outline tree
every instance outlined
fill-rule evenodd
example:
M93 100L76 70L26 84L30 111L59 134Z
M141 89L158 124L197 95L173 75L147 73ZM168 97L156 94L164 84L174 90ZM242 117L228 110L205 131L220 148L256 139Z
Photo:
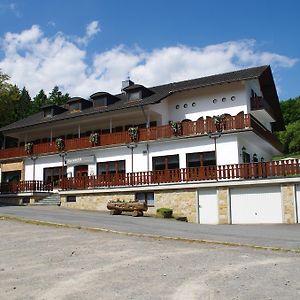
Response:
M58 86L55 86L51 92L49 94L48 102L49 104L62 105L66 104L66 103L70 97L69 98L69 94L67 93L63 95L61 91L60 91Z
M278 138L284 146L284 152L287 154L292 154L300 151L300 97L298 97L293 99L289 99L285 101L280 102L281 108L286 126L286 130L281 132L277 133Z
M36 113L40 111L42 106L48 103L48 99L43 89L42 88L39 92L33 99L31 110L31 114Z
M5 74L3 74L0 70L0 127L2 127L11 123L17 120L18 120L17 113L17 109L19 102L21 94L20 91L16 85L13 85L7 81L9 81L9 76Z
M31 98L28 92L25 87L23 87L19 100L16 107L16 119L22 119L30 115L31 111L32 101L31 103Z

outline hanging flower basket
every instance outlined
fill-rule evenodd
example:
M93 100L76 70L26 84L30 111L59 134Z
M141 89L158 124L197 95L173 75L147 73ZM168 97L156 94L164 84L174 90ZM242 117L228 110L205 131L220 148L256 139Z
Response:
M91 132L90 137L89 139L91 144L93 145L97 145L99 141L99 134L97 133L92 133Z
M65 143L63 139L61 138L57 138L55 142L56 147L58 151L60 151L64 150L65 146Z
M128 133L130 137L132 142L136 142L138 138L138 127L131 127L128 129Z
M179 135L181 130L181 123L174 121L170 121L169 124L170 125L174 135Z
M29 155L31 155L33 152L33 143L31 142L29 142L25 144L25 152Z
M213 121L215 125L217 132L222 132L223 130L225 118L226 117L222 114L223 115L219 115L213 116Z

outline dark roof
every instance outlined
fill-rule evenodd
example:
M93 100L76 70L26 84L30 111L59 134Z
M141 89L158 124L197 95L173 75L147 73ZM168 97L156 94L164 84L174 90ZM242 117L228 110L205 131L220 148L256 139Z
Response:
M75 102L90 101L88 100L87 100L81 97L73 97L71 98L66 102L67 104Z
M273 102L278 109L279 103L275 87L273 81L271 70L269 66L260 66L221 74L204 77L196 79L177 82L167 84L148 88L152 93L152 94L138 101L128 101L125 93L113 95L121 100L106 107L89 107L79 112L73 113L67 111L49 118L45 119L42 112L37 113L28 117L1 128L0 131L6 131L41 124L53 122L60 120L75 118L90 115L120 110L128 108L157 103L171 94L182 91L220 84L245 80L260 78L263 73L266 73L264 81L267 81L272 84L273 83L272 87L274 91L272 92ZM277 108L277 120L283 124L281 112L279 107L279 111ZM91 96L94 96L96 93Z

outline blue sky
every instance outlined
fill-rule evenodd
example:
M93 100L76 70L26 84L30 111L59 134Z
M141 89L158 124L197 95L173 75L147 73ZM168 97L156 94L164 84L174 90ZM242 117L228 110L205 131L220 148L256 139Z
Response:
M132 80L148 86L198 77L264 64L271 64L281 100L300 95L300 48L299 19L300 2L296 0L251 1L245 2L232 0L224 1L180 1L158 0L146 1L56 0L48 1L28 0L18 1L0 0L0 69L10 75L12 81L21 87L25 85L33 96L42 88L49 92L56 83L64 91L73 95L86 97L96 91L119 92L122 80L129 75Z

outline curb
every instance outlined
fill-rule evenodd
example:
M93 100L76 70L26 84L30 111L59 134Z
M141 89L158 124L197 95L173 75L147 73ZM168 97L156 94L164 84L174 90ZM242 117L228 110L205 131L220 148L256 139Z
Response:
M34 225L40 225L61 228L80 229L93 232L103 232L136 237L140 237L154 239L158 240L159 239L185 242L203 244L221 245L231 247L238 247L249 248L253 249L275 251L288 253L287 252L293 253L300 254L300 248L287 248L268 246L262 246L250 244L237 243L233 242L227 242L215 240L195 239L167 236L151 234L136 233L119 231L105 228L91 227L51 222L38 220L28 219L20 217L13 216L9 216L1 215L0 220L16 221Z

